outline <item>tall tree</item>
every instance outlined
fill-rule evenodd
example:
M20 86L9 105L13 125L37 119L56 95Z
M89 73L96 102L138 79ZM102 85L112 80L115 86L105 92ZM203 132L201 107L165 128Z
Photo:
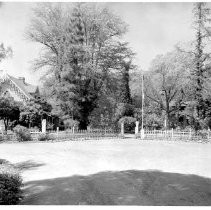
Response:
M3 43L1 43L0 46L0 62L2 62L2 60L12 56L12 49L9 47L5 48L5 47ZM0 86L0 94L2 89Z
M188 66L189 68L188 56L185 54L177 51L173 51L173 52L162 55L157 56L152 62L150 71L146 74L145 79L145 91L146 97L159 107L160 110L164 115L166 119L166 125L168 129L171 125L171 116L179 110L184 98L185 94L185 87L187 80Z
M122 76L121 80L120 89L120 98L122 99L120 99L122 103L127 103L131 104L132 102L130 88L129 83L130 79L130 75L129 72L131 68L131 61L127 61L129 62L123 62Z
M119 39L126 31L125 24L117 17L105 8L102 8L95 4L78 3L80 4L73 4L73 8L68 8L69 4L64 4L67 6L64 10L61 5L43 4L35 10L35 17L32 21L28 33L29 38L33 41L41 43L45 47L46 51L42 57L36 61L35 68L39 69L48 66L50 71L47 72L46 80L46 84L49 90L51 90L49 95L56 101L57 112L61 113L64 117L68 116L79 121L79 127L85 130L89 122L89 116L95 107L102 87L105 83L107 76L112 74L119 62L121 47L119 43Z
M194 88L196 104L196 110L197 116L200 120L200 118L204 118L203 113L203 107L201 107L203 103L203 91L208 69L206 65L207 60L211 57L210 56L209 54L205 52L204 47L205 49L205 42L206 42L209 35L206 24L211 20L209 16L210 14L210 10L211 9L207 8L206 3L205 3L200 2L195 4L193 12L194 16L194 28L196 32L195 48L194 55L195 68L193 69L192 74Z
M193 28L195 31L195 39L192 43L194 48L188 51L187 53L192 56L193 60L191 69L190 73L188 89L189 95L187 98L187 105L186 109L184 113L189 119L192 123L193 128L196 130L206 127L204 120L207 118L207 113L209 112L209 108L207 105L209 99L211 95L210 92L211 88L210 87L210 71L211 55L208 44L210 36L210 29L209 24L211 20L210 11L206 3L198 2L194 4L193 13Z

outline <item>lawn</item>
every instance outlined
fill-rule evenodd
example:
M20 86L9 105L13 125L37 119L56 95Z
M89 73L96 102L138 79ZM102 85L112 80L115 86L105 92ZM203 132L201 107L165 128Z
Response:
M32 143L0 144L0 158L9 160L13 163L21 170L24 181L25 198L22 204L43 204L98 205L211 205L211 144L198 144L196 143L141 141L129 139L127 140L114 140L92 141L69 142L47 143Z

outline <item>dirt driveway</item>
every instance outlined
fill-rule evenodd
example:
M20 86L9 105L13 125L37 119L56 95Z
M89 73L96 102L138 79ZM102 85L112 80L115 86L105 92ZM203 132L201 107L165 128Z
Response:
M46 143L36 143L0 144L0 158L8 160L17 165L22 171L22 175L24 180L26 197L22 204L75 204L128 205L211 205L211 144L183 143L146 141L130 140L113 140L70 142Z

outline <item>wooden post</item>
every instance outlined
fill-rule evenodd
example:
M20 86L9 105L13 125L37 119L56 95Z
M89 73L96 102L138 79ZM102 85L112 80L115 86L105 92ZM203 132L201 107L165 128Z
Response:
M75 126L73 126L72 131L73 135L75 131Z
M121 125L121 135L124 136L124 122L122 122Z
M144 129L141 129L141 139L144 139L145 136Z
M136 137L138 134L139 122L140 121L136 121L135 134Z
M172 141L174 137L173 127L172 130Z
M58 140L59 131L59 127L57 127L57 138Z
M46 131L46 119L43 119L42 122L42 133L45 133Z
M189 138L191 139L192 136L191 129L190 127L190 131Z

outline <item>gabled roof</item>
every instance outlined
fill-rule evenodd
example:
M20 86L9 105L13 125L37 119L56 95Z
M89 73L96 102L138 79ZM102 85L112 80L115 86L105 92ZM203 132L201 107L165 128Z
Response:
M25 78L16 78L12 76L8 75L11 81L17 85L23 92L24 90L24 93L30 97L31 97L31 94L33 94L37 92L38 90L38 86L35 86L25 82Z
M9 79L14 85L18 87L25 96L29 99L33 98L33 95L37 93L39 94L39 90L38 86L35 86L25 82L25 78L23 77L16 78L10 75L6 74L5 74L3 75L2 75L4 79Z

